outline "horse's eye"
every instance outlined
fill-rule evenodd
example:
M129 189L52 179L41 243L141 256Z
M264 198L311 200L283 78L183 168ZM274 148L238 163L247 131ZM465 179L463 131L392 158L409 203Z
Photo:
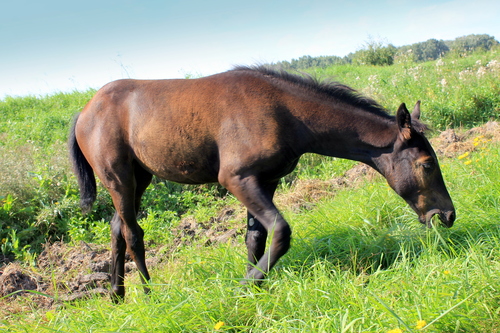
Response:
M433 171L434 167L434 163L429 161L429 162L422 163L421 165L424 169L424 171L429 173Z

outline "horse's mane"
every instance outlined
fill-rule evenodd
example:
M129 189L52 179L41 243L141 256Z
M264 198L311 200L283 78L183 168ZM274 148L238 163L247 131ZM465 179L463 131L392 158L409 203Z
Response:
M231 71L246 71L255 72L294 84L331 97L353 106L361 109L389 120L393 120L396 118L389 114L386 109L374 100L363 95L354 89L350 87L335 81L325 80L321 81L307 73L296 74L274 67L262 65L256 66L237 66ZM418 120L412 119L412 124L416 130L422 133L428 129L427 126Z
M269 66L261 65L259 66L251 66L253 67L241 66L235 67L233 71L248 71L257 72L267 76L269 76L294 84L319 93L324 94L348 104L383 117L391 119L394 118L388 114L386 109L384 108L374 100L363 95L350 87L335 81L330 81L326 80L322 81L306 73L294 74L284 70L278 69Z

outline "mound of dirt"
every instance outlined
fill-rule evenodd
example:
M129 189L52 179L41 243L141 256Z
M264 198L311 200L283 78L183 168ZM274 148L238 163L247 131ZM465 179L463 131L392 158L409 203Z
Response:
M480 127L478 127L465 131L450 129L444 131L437 137L432 139L431 143L437 155L444 156L450 158L467 152L471 152L479 148L477 143L482 140L496 142L500 141L500 123L495 121L491 121Z
M19 296L28 291L39 291L40 283L41 278L33 273L23 268L17 263L11 263L6 266L0 273L0 297L11 295L15 297Z
M20 296L31 298L41 307L50 308L60 301L72 301L90 297L96 295L105 296L109 294L110 287L111 251L105 246L81 242L77 245L71 245L61 242L57 242L50 244L46 244L44 249L37 258L37 274L34 269L25 268L17 263L8 263L7 259L0 267L0 297L6 296L5 302L13 301ZM190 244L197 240L204 240L202 244L207 245L231 241L243 232L243 227L234 229L228 227L226 222L230 219L241 217L244 212L243 207L235 208L226 207L215 217L204 223L198 222L192 217L186 217L174 231L175 237L174 245L185 245ZM165 255L159 256L158 253L162 248L146 250L146 263L150 268L160 264ZM130 273L137 269L127 252L126 257L125 272ZM0 304L0 306L12 313L12 304ZM34 290L38 293L28 293Z
M38 258L36 269L25 268L16 263L11 263L3 267L0 273L0 297L8 296L4 299L7 304L3 304L3 308L13 312L12 304L8 304L8 300L21 296L30 298L41 307L50 308L55 305L54 300L61 301L70 301L96 295L105 295L109 293L110 267L110 252L104 246L90 245L82 242L77 246L71 246L58 241L52 244L46 244L45 248ZM126 267L128 271L133 270L135 266L128 260ZM32 293L28 291L35 291L38 293Z

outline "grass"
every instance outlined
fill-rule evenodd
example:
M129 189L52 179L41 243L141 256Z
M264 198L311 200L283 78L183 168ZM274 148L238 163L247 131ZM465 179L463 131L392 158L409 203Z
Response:
M500 145L479 137L477 151L442 160L441 167L459 216L453 228L423 229L410 208L378 177L355 188L341 188L309 208L295 209L281 207L294 232L292 247L261 287L240 285L246 259L243 235L233 243L205 245L204 240L176 247L165 263L152 269L153 294L144 296L137 274L127 274L127 298L123 304L114 305L106 298L95 297L87 300L61 303L50 310L42 309L29 298L17 298L20 310L0 317L0 331L15 332L283 332L500 332L500 275L500 169ZM39 245L48 239L109 243L108 221L112 212L108 195L101 188L93 213L85 218L79 213L76 185L66 158L65 140L72 117L94 93L90 92L42 97L8 98L0 102L0 234L2 252L34 265ZM341 81L368 93L393 111L401 101L410 102L423 99L423 119L438 129L462 124L468 127L498 116L498 73L491 63L499 57L496 49L488 53L478 53L466 58L446 58L439 62L416 64L402 62L392 67L336 66L316 73L320 76L335 74ZM150 245L173 244L171 229L188 214L205 223L225 205L235 205L235 199L216 186L189 187L157 181L147 192L144 206L148 207L141 222ZM326 180L341 176L354 162L306 155L294 172L285 178L279 189L280 194L293 192L295 181L312 178Z
M394 65L384 67L347 65L343 66L334 66L324 69L317 68L309 71L319 77L332 77L359 90L372 97L391 110L396 110L400 103L404 102L412 106L418 100L423 100L423 120L430 123L436 128L443 130L447 128L460 126L471 127L485 122L492 118L498 118L500 110L500 96L498 92L500 88L500 47L488 52L477 52L467 57L461 58L451 54L439 60L422 63L415 63L404 58Z
M315 209L296 213L284 211L295 232L291 250L280 262L262 288L240 285L246 255L242 236L238 238L236 246L230 243L204 247L200 244L179 248L166 264L153 270L153 295L143 295L136 273L126 279L128 295L124 304L112 305L106 297L65 304L56 310L46 311L36 309L2 320L7 331L115 332L214 332L216 324L223 325L216 331L233 332L390 332L418 332L417 324L426 332L500 332L500 311L498 293L500 286L500 230L497 225L500 218L500 199L499 169L493 166L500 164L500 145L487 143L485 150L474 152L474 163L465 164L463 159L454 158L442 160L442 168L457 209L458 218L453 229L423 229L405 203L390 190L380 177L355 189L340 190L333 200L320 201Z

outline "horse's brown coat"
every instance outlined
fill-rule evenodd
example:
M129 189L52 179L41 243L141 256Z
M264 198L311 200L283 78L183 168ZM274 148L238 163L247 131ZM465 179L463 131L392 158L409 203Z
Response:
M385 176L394 190L406 200L417 213L421 222L429 224L433 215L438 214L445 225L452 226L455 217L454 208L443 181L435 154L423 134L425 127L418 120L421 111L418 102L411 117L403 103L394 117L390 116L376 103L339 84L320 84L311 79L261 67L239 69L195 80L122 80L113 82L100 89L76 119L70 141L72 160L79 179L83 206L88 208L95 198L95 172L112 197L117 212L111 221L113 258L112 285L117 300L123 296L124 255L126 247L135 260L145 282L150 279L144 260L143 232L136 219L141 197L154 175L172 181L191 184L219 182L237 197L248 209L248 231L246 239L249 264L247 279L262 279L276 262L289 249L291 229L272 202L279 179L293 170L302 154L309 152L361 161L371 166ZM267 235L273 233L269 251L265 253Z

